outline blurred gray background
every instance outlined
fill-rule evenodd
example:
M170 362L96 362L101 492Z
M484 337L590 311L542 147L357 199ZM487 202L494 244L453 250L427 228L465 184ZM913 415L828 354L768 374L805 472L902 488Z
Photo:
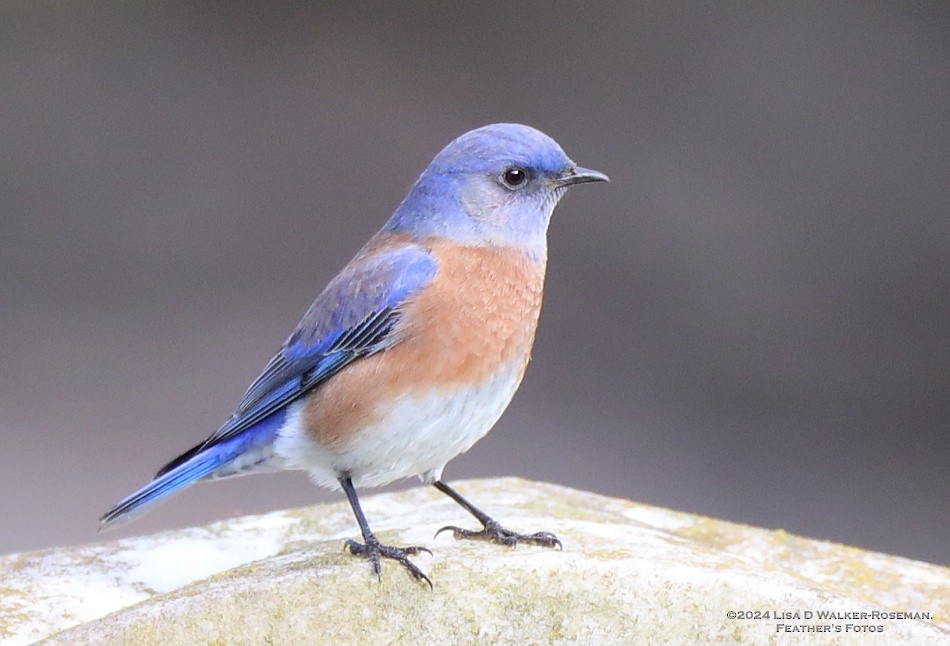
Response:
M95 540L98 516L172 457L215 430L324 284L383 222L433 155L462 131L494 121L528 122L555 137L576 161L611 174L612 184L574 189L552 222L546 301L532 364L519 395L493 433L446 469L448 479L512 474L943 563L950 554L950 3L488 3L328 8L324 2L223 8L172 3L4 3L0 12L0 552ZM197 486L112 537L237 515L343 497L312 487L303 474L281 474ZM462 518L432 518L433 529Z

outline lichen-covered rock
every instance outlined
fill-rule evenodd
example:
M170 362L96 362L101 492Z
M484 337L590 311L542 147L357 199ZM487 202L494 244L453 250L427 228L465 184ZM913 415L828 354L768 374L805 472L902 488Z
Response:
M950 644L950 571L943 567L652 507L540 483L503 479L461 482L458 488L515 530L556 532L564 544L563 552L524 545L516 549L431 536L442 524L472 525L472 520L453 502L428 487L365 498L364 508L379 538L390 545L428 545L435 553L414 558L433 580L435 590L412 579L400 565L384 562L381 582L376 580L365 562L342 552L342 540L359 534L346 503L279 512L132 539L0 558L0 640L15 645L49 636L50 644L439 643L811 643Z

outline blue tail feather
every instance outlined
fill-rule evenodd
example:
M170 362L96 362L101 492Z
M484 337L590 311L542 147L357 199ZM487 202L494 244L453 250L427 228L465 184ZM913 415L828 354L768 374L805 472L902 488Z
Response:
M254 459L245 466L240 465L239 458L259 454L263 456L269 455L266 451L272 444L286 417L285 411L281 410L262 420L238 435L219 443L197 447L192 455L172 468L162 473L146 485L123 499L100 518L101 529L119 525L134 519L171 495L202 479L218 476L235 475L256 466Z

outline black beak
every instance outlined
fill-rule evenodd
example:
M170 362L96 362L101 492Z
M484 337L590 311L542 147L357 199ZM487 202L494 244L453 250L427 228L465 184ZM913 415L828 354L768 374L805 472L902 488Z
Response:
M560 187L565 187L582 183L599 182L609 182L609 177L603 173L598 171L577 166L575 166L566 170L558 177L555 180L556 185Z

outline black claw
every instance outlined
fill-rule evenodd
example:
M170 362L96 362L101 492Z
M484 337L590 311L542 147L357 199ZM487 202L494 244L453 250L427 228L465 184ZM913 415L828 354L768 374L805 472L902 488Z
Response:
M445 526L436 532L435 537L445 531L451 531L453 536L457 540L479 540L497 543L514 548L519 542L533 544L545 547L557 548L563 550L562 542L551 532L538 532L530 535L522 534L506 529L491 519L485 524L483 529L479 531L469 530L455 526Z
M454 526L445 526L441 528L434 534L433 539L437 538L442 532L450 530L452 531L455 538L458 538L458 533L466 531L461 528Z
M344 550L348 549L352 555L361 556L370 562L377 577L381 582L381 557L397 561L403 565L415 579L427 583L433 590L433 585L430 579L414 564L409 560L408 556L425 552L431 555L433 553L429 549L419 546L412 546L401 548L383 545L373 537L364 544L349 539L344 542Z

